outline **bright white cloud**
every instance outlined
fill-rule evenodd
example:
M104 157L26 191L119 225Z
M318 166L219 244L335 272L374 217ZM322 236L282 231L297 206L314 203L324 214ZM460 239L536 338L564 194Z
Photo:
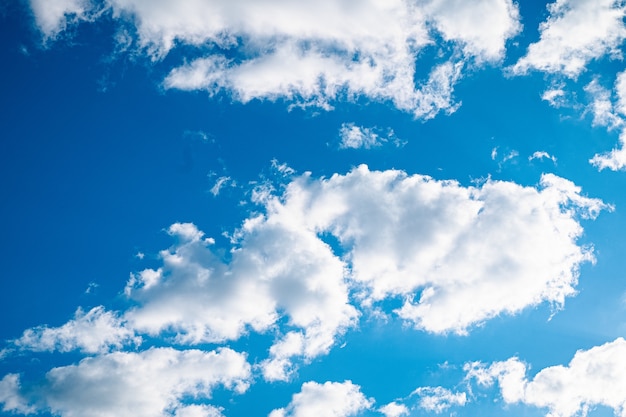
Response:
M400 404L396 402L391 402L379 408L378 411L387 417L400 417L404 416L409 415L409 410L404 404Z
M466 393L463 392L459 393L455 393L442 387L420 387L411 394L420 396L419 406L424 409L431 412L440 413L454 406L465 406L467 399Z
M354 416L365 410L370 409L373 404L373 400L368 398L360 391L360 387L354 384L350 381L346 381L342 383L334 382L325 382L323 385L315 382L307 382L302 385L301 391L293 396L291 401L287 407L273 410L268 417L317 417L321 416L334 417L345 417Z
M550 160L554 163L556 164L557 160L556 156L551 155L547 152L543 151L535 151L532 155L528 157L529 161L546 159Z
M398 146L404 145L400 139L396 137L395 133L392 129L388 129L386 134L379 129L375 128L369 128L358 126L353 123L343 123L340 128L339 132L340 140L339 148L342 149L360 149L358 148L370 149L381 146L385 143L391 142Z
M265 214L248 219L237 233L238 242L229 263L224 263L212 250L200 231L190 224L174 224L169 232L180 240L174 247L161 253L163 268L145 271L132 277L126 292L140 305L124 315L135 329L153 334L174 330L180 343L216 342L236 339L248 330L267 331L283 313L291 326L270 350L271 357L264 365L267 379L285 379L292 355L310 358L327 352L337 336L353 325L358 313L349 302L346 278L358 288L356 296L365 307L389 297L402 297L406 302L396 313L417 328L438 333L465 333L470 327L502 313L513 314L543 301L561 307L566 297L574 295L580 264L594 260L591 248L576 244L583 231L578 218L594 218L600 210L611 208L599 200L584 197L573 183L550 174L543 175L540 188L523 187L514 183L488 180L479 187L464 187L459 184L393 170L377 172L361 166L348 173L317 181L308 174L295 178L280 196L259 192L256 200L265 206ZM341 260L319 236L329 232L339 240L344 253Z
M238 59L229 59L217 52L207 55L186 57L188 63L173 69L164 81L165 87L187 90L203 89L213 93L224 90L232 93L235 99L245 102L255 99L284 99L299 105L315 105L330 109L334 100L364 96L377 100L392 101L397 108L414 113L416 117L429 118L441 111L455 111L451 90L461 76L463 61L472 60L476 63L493 62L503 59L506 42L521 30L518 8L511 0L482 0L473 2L432 0L417 3L400 0L380 1L323 0L312 2L294 2L237 0L232 2L189 0L183 3L173 0L150 2L139 0L107 0L98 4L68 0L59 3L33 0L32 8L41 29L45 33L55 33L63 28L69 15L84 16L98 9L110 9L113 18L135 26L136 43L154 59L161 59L179 44L198 46L214 45L224 50L237 51ZM454 52L427 67L428 78L415 85L416 59L421 51L434 43L433 30L462 54Z
M95 7L91 0L57 0L53 1L45 0L30 0L30 5L35 17L36 24L45 37L50 38L54 38L61 32L66 29L67 25L80 20L86 20Z
M574 294L580 263L593 260L592 249L578 246L576 241L583 231L576 217L594 217L606 206L601 201L580 196L580 189L567 180L548 174L543 176L540 189L499 181L487 181L480 187L464 187L453 181L438 181L426 176L409 176L400 171L372 172L362 166L345 175L336 175L326 180L314 180L305 175L290 183L283 198L269 201L270 218L277 216L318 232L330 232L338 238L346 251L344 258L350 267L350 278L365 289L359 296L366 305L389 297L400 296L406 299L404 306L395 312L418 328L437 333L453 331L463 333L471 326L502 313L515 313L526 307L546 301L560 307L566 297Z
M131 343L137 345L141 343L141 338L137 337L132 330L128 329L123 322L115 313L107 311L101 305L85 313L80 307L76 312L74 319L59 327L53 327L41 326L26 330L21 337L11 342L15 347L22 350L41 351L55 351L66 352L77 349L87 353L98 353L105 352L113 348L119 349L124 345Z
M231 252L232 260L225 264L211 249L212 240L203 239L203 234L190 224L174 224L169 232L179 240L177 245L161 253L163 267L156 270L148 269L132 277L125 292L140 305L127 312L125 317L136 330L155 335L165 331L174 331L178 342L185 343L219 342L236 339L249 330L263 332L269 330L283 314L287 317L289 329L270 351L271 357L264 365L267 379L287 379L291 364L289 358L297 355L309 359L328 352L336 336L355 324L357 310L349 304L343 264L323 241L319 240L313 231L297 228L285 219L270 215L248 219L238 234L239 246Z
M218 409L208 406L191 406L186 402L190 398L197 400L210 398L212 390L218 385L239 393L244 392L248 387L251 376L250 366L243 355L227 348L209 352L194 350L179 351L171 348L154 348L140 353L116 352L85 359L76 365L55 368L46 373L46 381L35 387L20 387L19 381L15 375L6 376L0 384L0 397L6 409L24 412L25 398L34 393L39 397L36 408L40 411L47 410L64 417L81 417L88 416L111 417L161 417L172 416L171 412L180 417L219 416Z
M477 363L465 365L469 378L475 378L480 385L492 385L496 380L506 403L522 403L548 409L551 417L569 417L577 415L585 415L592 407L601 405L612 408L616 415L626 415L626 393L623 388L626 384L626 341L621 337L614 341L586 350L579 350L567 366L553 366L541 370L531 380L526 377L527 366L516 358L503 362L496 362L488 366Z
M615 171L623 170L626 166L626 132L622 132L619 141L619 146L606 153L594 155L589 161L592 165L596 166L600 170L609 169Z
M512 71L517 74L523 74L531 70L537 70L550 73L559 73L571 78L575 78L582 72L589 61L608 55L621 58L620 46L626 36L626 28L623 21L625 14L626 7L621 1L609 0L558 0L548 5L549 16L547 20L540 25L540 40L530 45L527 54L523 57L512 67Z
M460 43L466 55L474 57L479 61L496 61L502 59L505 53L505 42L519 33L522 28L518 8L512 1L490 0L482 0L469 2L461 0L431 0L424 3L427 14L432 17L434 25L446 40Z

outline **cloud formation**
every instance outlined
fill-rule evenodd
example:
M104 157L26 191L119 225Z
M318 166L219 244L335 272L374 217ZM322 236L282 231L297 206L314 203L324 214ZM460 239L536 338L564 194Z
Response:
M382 146L384 143L391 142L395 144L395 146L402 146L403 141L398 138L392 129L388 129L386 133L377 128L369 128L355 125L354 123L342 123L339 133L340 137L339 149L370 149Z
M181 351L170 348L153 348L139 353L125 352L114 352L84 359L79 364L55 368L49 371L40 386L22 386L17 375L9 374L0 381L0 399L4 404L4 410L25 413L32 411L47 411L67 417L99 416L104 417L170 417L172 412L179 416L197 415L198 410L205 412L202 416L220 415L216 408L199 404L188 404L188 397L196 400L209 399L214 387L221 386L239 393L247 391L251 374L251 368L243 354L225 348L209 352L190 350ZM31 406L29 399L35 400Z
M217 383L243 392L252 376L244 355L224 347L213 352L156 348L130 353L124 351L130 343L140 344L142 336L161 337L162 343L183 346L229 343L251 332L275 334L267 355L258 361L258 368L266 381L288 380L299 364L328 353L342 334L357 325L360 314L376 313L380 302L396 298L404 304L393 312L417 329L435 333L467 333L470 328L502 313L513 314L544 301L562 307L566 297L574 295L580 264L594 260L591 247L577 245L583 231L579 219L591 219L610 207L598 199L585 197L574 183L550 174L543 175L539 187L525 187L512 182L486 180L481 185L465 187L454 181L442 181L397 170L371 171L364 164L347 173L316 179L309 173L292 178L280 194L257 188L252 198L262 210L248 218L233 235L231 251L215 249L215 242L191 223L175 223L167 230L176 243L160 253L161 266L131 275L124 292L132 303L126 311L113 313L98 307L84 314L80 309L73 320L57 328L41 327L28 330L12 344L23 349L68 351L75 348L96 355L76 365L52 369L46 376L51 391L22 388L16 375L5 376L0 397L6 409L23 410L33 406L29 396L40 398L48 408L67 417L94 414L119 416L124 408L138 416L157 415L173 408L181 415L197 413L198 408L185 409L179 399L184 395L207 396ZM275 415L305 416L316 407L308 399L322 397L334 403L339 392L351 399L336 414L345 417L369 404L353 384L323 385L308 384L287 408L276 411ZM435 412L464 402L464 397L438 387L419 390L422 406ZM125 393L143 389L157 392L161 402L135 402ZM137 378L144 378L151 383L140 387Z
M454 406L464 406L467 401L467 395L463 392L459 392L455 393L443 387L420 387L411 394L420 396L419 407L430 412L440 413Z
M571 417L577 415L586 415L591 408L600 405L612 408L615 414L622 416L626 411L626 394L623 388L626 384L626 341L621 337L614 341L586 350L579 350L567 366L554 366L542 369L531 379L526 378L527 366L516 357L503 362L496 362L488 366L478 363L466 364L468 378L476 380L479 385L489 386L497 382L505 403L520 403L548 409L551 417Z
M130 343L137 345L141 344L141 338L136 336L132 330L126 327L121 319L114 313L105 310L103 306L98 306L85 313L81 308L77 309L74 319L59 327L41 326L26 330L20 338L11 342L19 350L27 350L39 352L44 351L50 351L68 352L76 349L89 354L106 352L112 349L119 349Z
M578 246L576 241L583 231L575 217L594 217L607 206L599 200L584 197L573 183L550 174L543 175L540 190L507 182L487 181L480 187L464 187L453 181L439 181L420 175L409 176L400 171L371 172L363 165L345 175L335 175L329 179L318 181L305 175L289 183L282 201L276 198L268 201L269 218L289 219L291 223L320 233L327 232L335 235L345 249L343 257L348 264L351 279L363 289L356 295L365 306L390 297L401 297L405 304L395 312L417 328L437 333L455 332L464 334L469 327L502 313L515 313L526 307L545 301L561 306L566 296L573 296L580 263L594 260L591 249Z
M337 417L345 417L354 416L361 412L370 408L373 404L373 400L368 398L360 391L360 387L354 384L350 381L346 381L342 383L336 382L326 382L322 384L310 381L303 384L300 392L293 395L292 401L286 407L273 410L268 417L316 417L320 416Z
M185 63L172 69L163 82L165 87L186 90L204 90L212 94L226 90L238 101L247 102L253 99L285 100L297 105L314 105L329 109L335 100L364 96L374 100L390 101L398 108L425 119L433 117L440 111L454 112L456 106L451 94L466 62L480 64L499 61L504 57L506 42L521 31L518 8L511 0L480 0L469 5L464 2L432 0L416 3L399 0L385 1L370 0L356 3L349 1L284 2L239 0L232 2L190 0L183 4L173 0L154 2L127 0L45 2L32 0L31 5L39 29L47 38L53 38L67 26L88 16L106 13L122 24L130 27L138 48L154 60L160 60L180 44L198 48L196 53L186 57ZM434 44L438 36L454 50L434 63L420 63L429 75L416 84L416 60L421 52Z
M536 70L549 73L561 74L571 78L575 78L586 69L586 65L592 60L608 55L614 58L621 58L620 46L626 37L626 28L623 20L626 13L626 7L621 1L609 0L559 0L547 5L550 14L547 20L540 25L540 37L539 41L530 45L526 54L511 68L514 74L524 74L531 70Z

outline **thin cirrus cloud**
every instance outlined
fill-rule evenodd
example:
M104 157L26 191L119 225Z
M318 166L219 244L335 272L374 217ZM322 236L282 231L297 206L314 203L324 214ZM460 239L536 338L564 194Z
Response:
M507 403L521 403L549 410L549 415L556 417L571 417L577 415L586 415L589 410L597 406L611 407L616 415L623 415L626 411L626 394L623 388L626 383L626 342L622 337L610 342L584 350L579 350L567 366L558 365L542 369L531 379L526 377L527 365L516 358L490 364L472 363L466 365L467 379L476 381L479 386L490 386L497 382L503 399Z
M452 112L457 108L453 98L454 86L462 76L463 66L470 61L479 64L500 61L504 55L506 42L521 31L518 8L509 0L483 0L470 4L459 1L447 2L433 0L421 3L369 1L349 4L345 1L289 2L242 0L230 3L193 0L183 4L175 1L149 2L137 0L109 0L105 2L69 1L54 4L33 0L31 4L39 28L46 37L53 39L68 25L108 13L115 20L132 26L136 45L156 61L178 45L213 46L213 53L188 57L183 65L173 68L163 81L164 87L185 90L204 90L212 94L222 91L230 92L235 99L245 102L255 99L284 99L296 105L315 105L329 110L335 100L364 96L374 100L391 102L398 108L425 119L431 118L441 111ZM415 85L416 59L421 52L433 44L433 31L461 54L451 53L430 67L427 78ZM228 51L237 58L229 57L220 51Z

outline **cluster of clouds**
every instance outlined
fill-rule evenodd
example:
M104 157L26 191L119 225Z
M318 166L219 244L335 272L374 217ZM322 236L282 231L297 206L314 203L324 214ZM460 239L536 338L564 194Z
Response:
M192 223L175 223L167 230L176 243L160 252L161 265L132 274L124 290L130 304L126 310L113 312L99 306L87 312L79 309L73 319L59 327L42 326L26 330L21 337L11 342L5 353L32 351L80 351L89 356L77 365L51 369L42 386L21 385L18 375L8 374L2 381L0 396L5 410L23 412L34 409L49 409L65 416L84 415L118 415L124 407L136 416L160 415L168 410L186 410L182 397L208 398L216 384L242 392L258 374L267 381L289 380L299 365L328 353L346 331L358 326L360 316L386 314L379 305L386 300L399 299L403 304L391 314L418 330L441 334L451 333L466 334L473 327L501 314L512 314L547 301L557 309L574 293L581 264L594 261L593 248L577 243L583 232L579 219L591 219L611 207L597 199L585 197L573 182L545 173L537 187L525 187L512 182L487 180L472 187L396 170L371 171L364 164L347 173L314 179L310 173L294 176L279 195L260 185L251 197L263 210L250 216L234 234L228 255ZM273 334L275 338L265 358L250 366L245 353L235 352L226 346L250 333ZM467 398L444 390L424 388L416 391L422 408L440 412L452 404L463 405ZM274 416L307 416L306 397L323 395L327 388L307 384L289 407L276 411ZM138 389L159 395L160 402L148 404L125 397L126 393ZM359 396L336 415L348 415L370 403ZM152 336L184 350L167 347L149 347ZM209 344L219 346L210 353L196 349ZM348 393L354 393L354 386L344 386Z
M334 102L365 97L371 100L390 102L398 109L413 113L416 118L429 119L441 112L453 113L460 104L454 98L454 88L466 72L504 62L507 47L523 30L518 5L510 0L482 0L469 3L457 0L393 1L370 0L356 3L346 0L301 1L291 2L238 0L233 2L190 0L182 4L174 0L151 2L140 0L29 0L35 22L47 43L52 43L74 25L108 18L118 23L117 50L143 54L158 62L179 46L187 46L184 61L170 69L162 84L166 89L203 90L211 95L223 92L244 103L254 99L286 101L291 106L315 106L331 110ZM548 18L539 25L539 38L528 46L526 53L513 64L504 69L509 75L522 76L537 70L554 78L543 97L555 106L564 105L566 92L562 87L563 79L575 83L591 62L605 59L622 59L621 46L626 36L626 4L615 0L558 0L547 5ZM348 127L342 147L375 146L383 137L366 130ZM600 169L622 170L626 164L621 138L619 148L592 158L590 162ZM416 74L428 74L422 80Z
M548 302L557 310L575 293L580 265L594 261L593 248L579 243L583 230L580 222L612 208L598 199L585 197L573 182L547 173L535 188L491 179L470 187L395 170L373 171L362 165L345 174L315 179L309 173L294 177L279 196L260 187L252 198L262 208L234 233L228 255L192 223L175 223L167 230L176 243L159 253L161 266L132 274L124 291L130 305L125 311L109 311L100 305L86 312L78 308L74 318L59 327L40 326L27 330L0 353L0 358L27 351L82 352L86 357L77 364L52 368L40 382L25 381L16 373L0 378L0 402L3 411L26 414L48 411L59 415L219 417L223 410L207 403L216 387L242 394L259 376L267 381L290 380L298 366L328 353L345 332L358 327L361 316L390 314L417 330L440 334L465 334L490 319ZM507 44L523 30L518 7L512 0L339 1L331 0L286 2L244 0L230 1L56 0L29 0L35 22L49 45L75 25L109 18L117 23L118 38L153 61L161 61L180 45L193 52L164 76L163 85L166 89L203 90L212 95L227 91L235 100L283 100L291 105L331 108L336 101L362 98L387 102L424 120L457 109L453 90L467 71L504 62ZM516 358L490 364L465 364L467 385L498 386L503 400L547 409L552 417L571 417L599 405L611 407L618 415L626 414L626 396L618 389L626 384L626 341L620 339L577 353L568 366L550 366L528 379L528 365ZM505 72L518 77L538 70L558 81L542 97L557 108L567 102L565 86L577 82L593 60L622 59L620 48L626 36L626 3L613 0L558 0L548 6L548 18L539 26L539 39ZM273 410L269 417L355 416L372 410L387 417L406 416L415 408L438 413L470 403L473 395L440 387L418 387L407 397L378 407L352 381L319 383L309 380L285 407ZM591 100L586 109L595 124L626 132L626 73L618 73L610 90L594 79L584 87ZM340 127L340 148L375 148L387 142L400 143L393 132L346 123ZM251 333L275 335L265 357L255 363L227 345ZM626 167L625 133L618 147L589 161L600 169L620 170ZM381 310L382 302L399 299L402 306L390 313ZM220 176L211 192L216 196L232 179ZM150 346L150 337L163 337L165 346ZM557 159L539 151L528 159Z
M583 107L583 112L593 115L593 125L605 126L611 129L624 129L626 87L624 72L615 73L613 92L603 86L596 75L591 74L592 80L584 84L583 90L589 95L591 101L586 105L581 106L571 98L572 94L568 89L579 82L579 78L588 71L589 63L602 60L607 57L611 60L623 60L621 47L626 37L626 5L623 1L607 0L558 0L548 5L549 18L539 26L540 39L529 46L527 54L510 68L513 74L522 75L531 70L541 71L553 77L552 86L545 91L541 97L555 107ZM595 155L588 161L599 169L623 170L626 166L626 150L624 150L624 138L622 133L617 147L608 152Z
M477 382L479 386L490 386L497 383L503 400L508 404L521 403L549 410L549 417L569 417L586 414L596 406L605 406L613 409L615 415L622 416L626 414L626 393L623 388L626 384L626 342L622 337L605 344L576 352L568 366L561 365L548 367L541 370L530 380L526 375L529 367L516 357L487 365L480 363L466 363L467 378Z
M32 0L31 5L36 23L48 43L57 38L69 27L82 22L110 18L119 23L123 50L128 48L130 43L154 60L161 60L180 44L197 49L184 63L172 69L163 81L164 87L185 90L204 90L211 94L227 90L234 99L244 102L254 99L285 100L295 105L314 105L329 109L336 100L364 97L391 102L398 108L412 113L419 118L431 118L441 111L455 111L453 91L464 67L498 62L503 59L507 42L521 31L518 7L510 0L482 0L474 2L430 0L421 2L398 0L387 1L371 0L360 2L327 0L289 2L240 0L231 2L192 0L182 4L174 0L147 2L140 0L67 0L52 2ZM434 49L433 56L442 55L433 63L422 63L418 56ZM428 76L416 84L417 64Z

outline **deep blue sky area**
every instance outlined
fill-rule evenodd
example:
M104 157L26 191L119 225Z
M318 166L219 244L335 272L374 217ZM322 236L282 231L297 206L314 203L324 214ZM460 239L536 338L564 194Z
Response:
M626 6L610 0L560 0L554 3L510 0L350 2L343 0L281 4L243 1L28 0L0 3L0 217L4 234L0 250L0 416L167 417L532 416L620 416L626 411L626 268L625 159L622 148L626 118L626 76L623 59Z

